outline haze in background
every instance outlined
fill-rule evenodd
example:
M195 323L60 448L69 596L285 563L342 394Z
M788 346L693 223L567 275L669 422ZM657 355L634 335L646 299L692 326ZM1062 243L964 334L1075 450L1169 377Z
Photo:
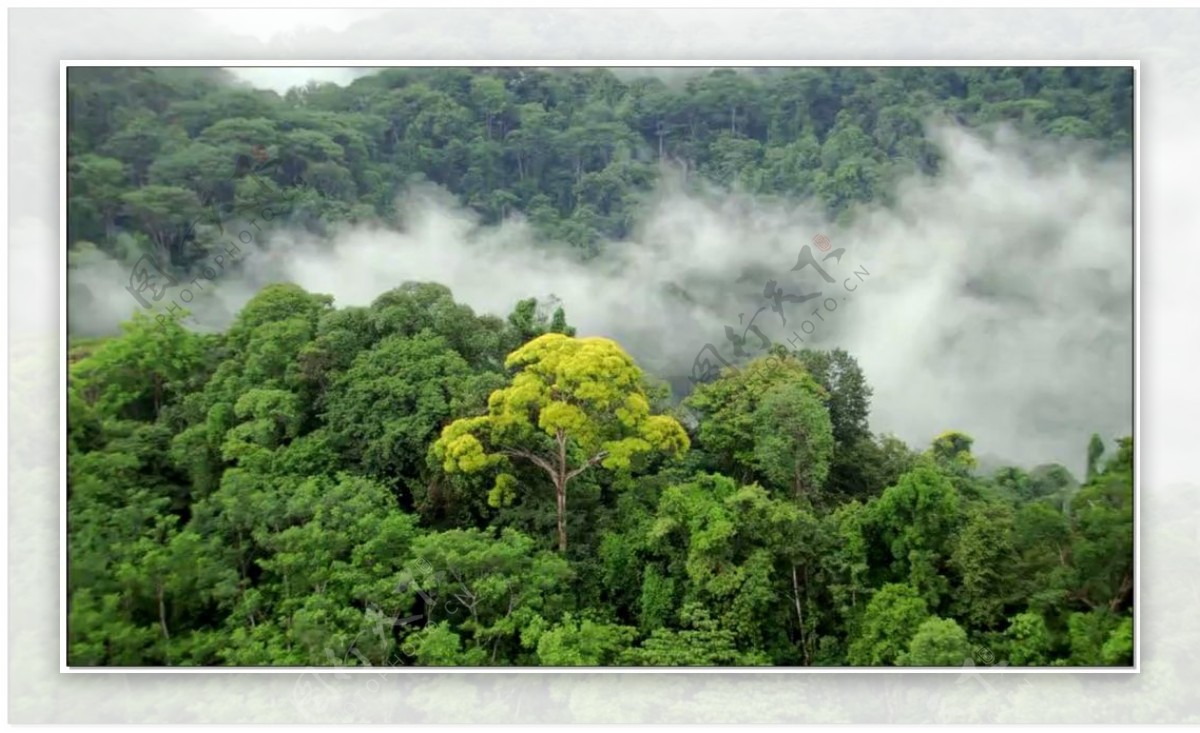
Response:
M1130 160L1102 162L1083 148L1023 140L1003 130L988 138L945 126L932 134L945 156L938 178L915 177L899 185L894 206L860 211L850 226L835 226L806 202L763 199L727 192L686 193L678 183L679 171L666 170L632 239L606 243L599 258L579 263L567 248L538 246L533 231L520 218L486 228L447 194L430 188L410 191L403 199L404 231L368 226L345 230L330 243L296 232L276 232L262 250L244 245L243 271L224 274L189 306L203 325L220 329L264 283L286 280L336 297L336 305L367 305L381 293L408 280L441 282L478 311L505 316L522 297L559 298L580 334L617 338L650 372L684 385L697 354L708 342L732 360L726 325L746 336L745 351L759 354L760 339L746 328L752 321L770 341L796 347L845 348L858 358L873 389L872 430L892 432L921 449L939 432L955 428L976 437L975 453L1025 465L1059 461L1081 474L1088 437L1098 431L1107 441L1132 432L1132 193ZM105 258L72 273L73 295L82 284L91 298L72 297L71 324L75 332L110 330L137 306L126 291L130 268ZM813 268L792 272L799 253L819 233L846 253L821 264L836 282L828 285ZM785 294L824 294L803 304L783 302L780 315L763 293L769 279ZM820 305L827 296L838 299L833 311Z
M241 81L255 88L272 90L281 95L285 94L293 87L304 87L311 82L322 83L333 83L344 87L357 78L374 73L376 69L361 67L348 68L344 67L223 67Z

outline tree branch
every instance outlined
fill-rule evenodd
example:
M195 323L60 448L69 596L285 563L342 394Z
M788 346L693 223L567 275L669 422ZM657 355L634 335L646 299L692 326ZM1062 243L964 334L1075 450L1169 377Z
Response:
M531 462L545 471L553 477L556 477L556 470L547 460L539 456L528 451L520 450L506 450L502 451L505 456L522 458Z
M588 460L585 464L577 468L566 474L566 478L568 481L586 470L590 467L599 463L605 459L608 455L608 451L601 451Z
M1132 575L1128 571L1123 577L1119 588L1115 597L1111 599L1108 605L1110 611L1115 613L1126 596L1132 588Z

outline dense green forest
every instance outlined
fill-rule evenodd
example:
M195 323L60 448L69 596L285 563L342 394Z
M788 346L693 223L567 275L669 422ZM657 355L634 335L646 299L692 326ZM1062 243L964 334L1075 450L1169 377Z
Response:
M926 120L943 118L976 128L1005 121L1028 133L1093 141L1103 151L1131 150L1133 72L1128 68L808 68L749 71L717 70L671 84L650 76L624 82L610 70L461 69L392 69L358 79L347 87L314 84L279 94L234 86L221 70L72 68L68 82L69 243L85 242L126 259L153 251L164 265L184 271L222 246L221 216L254 210L261 200L286 201L289 223L326 235L343 223L396 218L395 197L417 180L444 186L489 223L520 211L550 243L569 245L585 257L630 233L645 195L659 177L663 160L683 170L690 185L736 186L755 194L819 200L832 215L849 215L853 203L888 202L894 181L915 171L936 174L941 154L923 129Z
M407 282L359 307L337 307L331 297L282 282L262 289L221 333L205 333L139 311L112 337L72 340L68 361L68 663L72 665L635 665L959 666L968 663L1052 666L1131 665L1133 656L1133 443L1127 436L1092 436L1082 477L1058 465L980 470L968 435L952 430L917 448L870 430L871 389L854 356L842 350L774 350L698 384L681 403L614 340L576 333L564 311L530 298L502 315L476 313L441 284ZM758 195L820 200L831 216L852 216L855 203L886 203L896 178L914 170L936 175L940 155L922 123L937 113L974 127L1007 120L1034 135L1090 140L1100 153L1130 148L1132 79L1128 69L815 69L704 73L671 84L599 70L467 69L387 70L341 86L316 84L281 95L235 87L222 71L93 68L69 72L68 237L76 266L98 251L128 264L146 255L181 277L228 247L230 217L261 208L264 194L288 204L269 226L302 227L319 236L368 219L399 225L394 200L417 180L445 186L489 223L521 211L547 246L575 248L583 258L629 234L667 159L695 186L741 187Z

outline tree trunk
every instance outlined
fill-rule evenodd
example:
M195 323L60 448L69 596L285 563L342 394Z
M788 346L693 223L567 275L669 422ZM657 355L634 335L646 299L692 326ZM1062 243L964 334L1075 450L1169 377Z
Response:
M164 588L162 583L158 583L156 591L161 628L165 639L170 639L169 631L165 613Z
M566 518L566 488L571 479L604 460L608 455L607 451L598 452L582 464L573 469L569 467L566 447L567 436L564 430L560 429L556 432L555 438L558 448L557 455L540 456L527 451L515 449L505 450L505 454L511 457L518 457L529 461L544 471L550 478L555 488L558 538L560 551L565 552L567 545Z
M171 249L167 234L158 229L154 229L150 235L154 244L154 256L156 260L156 265L161 269L166 269L170 267L171 263Z
M1119 588L1115 597L1111 599L1108 605L1110 611L1116 613L1127 594L1132 590L1133 581L1131 573L1127 572L1123 577Z
M165 611L164 586L161 581L157 584L156 591L160 623L165 642L169 642L170 636ZM164 647L164 659L166 664L170 665L169 653Z
M793 587L795 607L797 612L801 646L804 655L806 667L811 664L805 633L799 584L797 577L796 566L792 565L792 573Z
M557 526L560 552L565 553L567 548L567 538L565 522L566 510L566 490L567 476L566 453L566 439L564 431L559 429L556 434L559 451L558 458L558 474L555 478L557 505Z
M557 527L560 552L565 552L567 548L567 538L565 524L566 495L564 486L557 486Z

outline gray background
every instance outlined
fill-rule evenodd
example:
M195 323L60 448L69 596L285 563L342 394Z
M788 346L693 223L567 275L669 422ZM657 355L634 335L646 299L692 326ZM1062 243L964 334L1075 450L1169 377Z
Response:
M279 20L298 17L295 11L79 10L10 10L9 149L10 468L9 473L9 706L11 722L597 722L1200 722L1196 646L1199 636L1197 563L1200 529L1191 416L1200 409L1195 373L1197 237L1200 213L1193 183L1200 145L1195 135L1200 75L1200 12L1192 10L479 10L385 10L305 16L325 28L286 30ZM1141 349L1140 622L1141 674L863 674L357 674L59 674L59 611L59 214L59 59L107 59L754 59L1141 59L1142 159Z

